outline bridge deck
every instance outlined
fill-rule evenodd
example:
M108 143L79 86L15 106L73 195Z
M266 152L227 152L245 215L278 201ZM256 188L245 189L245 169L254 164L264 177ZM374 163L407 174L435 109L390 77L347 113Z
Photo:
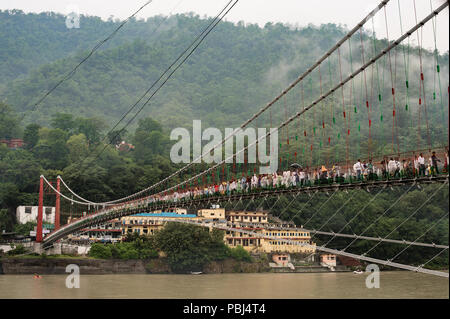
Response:
M346 184L338 184L322 185L310 187L293 187L288 189L282 188L269 189L261 191L245 193L239 193L228 195L220 195L196 198L174 202L160 202L150 203L146 206L131 207L121 209L107 208L101 211L96 214L87 216L72 223L68 224L53 232L44 238L44 246L48 246L57 240L81 229L81 228L103 223L109 220L157 209L173 207L175 205L180 206L203 205L214 203L249 199L273 197L287 194L312 193L317 191L328 192L339 190L362 189L370 190L371 188L393 186L401 186L415 184L420 184L443 183L448 181L449 175L440 175L442 176L425 177L410 179L397 179L374 181Z

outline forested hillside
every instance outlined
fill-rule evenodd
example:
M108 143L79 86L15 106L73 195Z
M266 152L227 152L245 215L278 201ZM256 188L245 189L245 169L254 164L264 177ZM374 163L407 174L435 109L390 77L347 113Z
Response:
M296 31L280 24L275 25L269 24L262 29L254 25L243 26L222 21L143 112L144 116L149 115L172 127L189 124L192 120L201 118L206 124L221 127L240 124L243 117L247 116L276 94L293 78L315 60L318 52L325 52L345 31L334 25L307 28ZM88 116L100 116L111 123L131 105L191 42L209 22L196 16L179 15L171 17L163 23L156 33L152 33L161 18L153 18L145 22L139 21L131 22L107 45L107 49L95 54L80 68L72 79L66 82L42 103L37 111L25 119L28 123L30 119L41 124L48 124L49 116L56 112L66 112ZM9 16L9 25L24 32L21 21L26 19L34 31L19 42L13 32L3 39L26 47L14 50L14 46L3 46L2 71L0 77L0 83L5 83L1 95L18 112L25 111L64 74L76 65L88 52L79 50L93 47L93 38L98 40L114 27L112 22L101 22L96 18L89 17L81 20L79 29L66 31L62 15L26 15L16 14ZM29 75L13 82L18 75L11 71L17 65L31 65L21 73ZM49 29L53 28L55 23L61 26L52 33ZM44 64L50 60L57 60L52 63ZM38 32L41 25L46 27ZM38 42L37 48L31 48Z

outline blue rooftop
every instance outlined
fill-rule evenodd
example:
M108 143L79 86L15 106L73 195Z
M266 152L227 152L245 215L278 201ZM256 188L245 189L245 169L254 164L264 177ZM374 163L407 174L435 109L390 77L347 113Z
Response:
M133 215L131 216L137 216L137 217L141 216L148 217L164 217L183 218L193 218L198 216L194 214L187 214L183 215L171 212L163 212L161 213L141 213Z

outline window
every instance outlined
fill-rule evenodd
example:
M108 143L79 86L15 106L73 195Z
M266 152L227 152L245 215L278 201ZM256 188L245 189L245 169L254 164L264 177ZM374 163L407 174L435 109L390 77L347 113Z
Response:
M27 206L26 208L25 206L25 213L27 214L31 214L32 210L32 207Z

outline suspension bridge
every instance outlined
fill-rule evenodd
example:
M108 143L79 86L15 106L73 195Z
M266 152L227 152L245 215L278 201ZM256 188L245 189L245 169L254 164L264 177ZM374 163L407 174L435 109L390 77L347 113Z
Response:
M319 193L328 197L323 204L308 218L303 219L302 227L312 234L331 237L328 243L314 247L320 251L350 257L369 262L448 278L448 272L432 270L424 266L448 250L448 244L422 241L429 231L447 218L448 214L441 216L416 239L390 238L408 220L412 218L440 192L448 190L448 93L448 78L441 78L442 68L436 48L437 18L450 5L447 0L434 9L430 4L430 11L420 17L414 8L402 8L399 2L384 0L309 68L279 94L220 142L197 158L160 181L134 194L108 202L93 202L74 192L59 175L54 183L41 175L36 242L46 248L69 235L88 227L126 216L174 207L196 209L220 203L226 207L268 207L270 211L281 198L292 198L280 210L278 217L287 219L285 230ZM226 142L247 128L264 122L279 131L281 136L278 172L270 174L257 174L261 163L250 163L245 155L249 148L265 145L270 132L213 165L206 166L201 163L202 156L221 149ZM424 201L385 235L376 237L367 235L366 231L402 201L408 192L424 189L434 184L432 191ZM395 189L403 191L388 208L378 213L375 219L359 234L342 232L353 222L359 222L358 217L379 195ZM354 199L356 192L364 192L372 196L339 230L325 231L324 227ZM177 222L243 233L304 246L310 245L244 229L232 223L220 223L212 220L194 221L180 218ZM425 263L414 266L393 261L407 249L413 246L436 250L436 254ZM42 221L45 191L56 195L55 230L44 237L42 233ZM331 211L320 227L311 229L306 226L330 199L341 191L347 195L341 206ZM83 208L85 215L68 224L60 225L61 198L70 207L76 205ZM394 256L385 260L367 255L381 243L404 245L404 249ZM363 254L348 253L348 248L357 240L372 241L376 244ZM336 238L353 239L350 244L340 249L327 247ZM424 36L433 36L435 49L431 54L422 47ZM283 215L298 199L303 199L302 208L293 215ZM381 18L385 24L384 34L375 34L374 18ZM388 21L386 10L388 6L399 13L399 20ZM416 47L411 44L411 39L417 40ZM241 155L244 159L243 164L237 160ZM418 60L417 64L409 62L413 58ZM425 32L430 25L431 35Z

